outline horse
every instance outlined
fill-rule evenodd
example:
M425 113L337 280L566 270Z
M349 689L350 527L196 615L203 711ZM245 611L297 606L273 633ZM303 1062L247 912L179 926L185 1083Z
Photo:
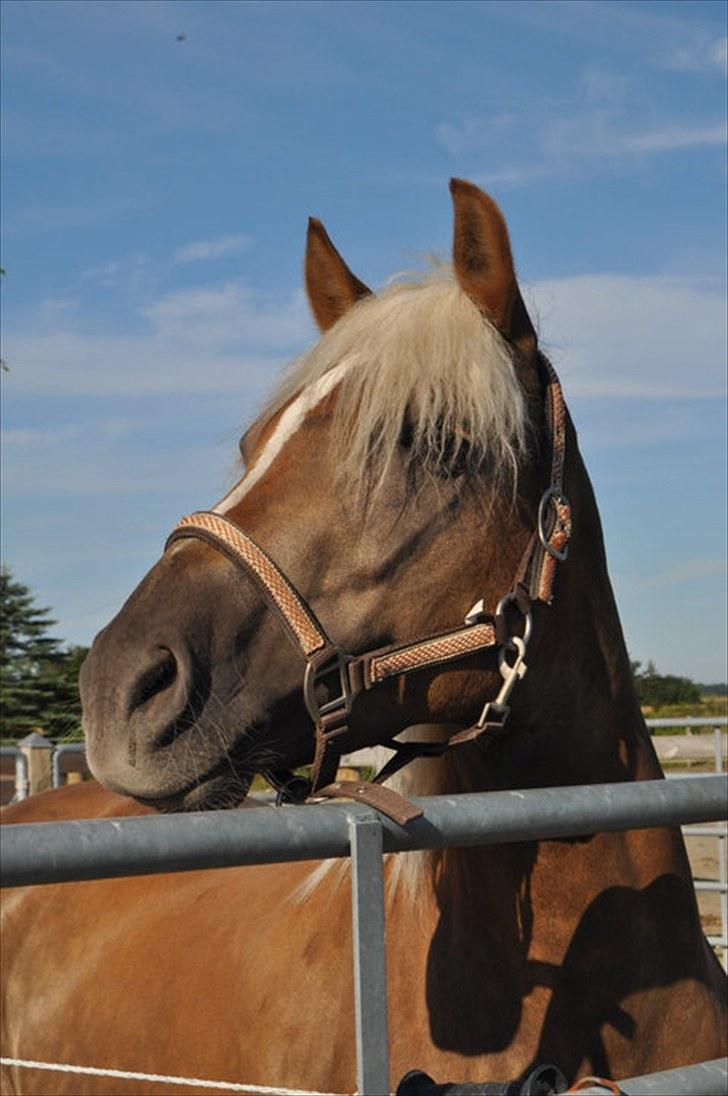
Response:
M304 282L321 337L293 366L239 444L244 466L238 482L213 510L180 523L161 557L94 643L80 677L91 782L39 795L10 809L7 822L116 817L155 811L254 808L246 796L255 773L268 773L283 795L292 794L292 772L314 762L308 792L353 795L357 786L331 780L343 751L400 743L397 764L360 794L396 816L418 795L558 786L658 779L663 776L641 714L608 571L598 511L573 424L519 290L505 219L493 199L467 181L453 180L453 262L374 293L352 273L318 220L309 221ZM725 1054L725 982L703 934L680 830L660 829L391 856L385 866L391 1082L413 1068L460 1082L524 1076L535 1062L554 1062L570 1081L586 1072L619 1079ZM264 866L21 888L4 898L5 993L3 1053L17 1058L320 1091L353 1092L355 1076L348 862ZM7 1093L160 1093L170 1085L8 1067Z

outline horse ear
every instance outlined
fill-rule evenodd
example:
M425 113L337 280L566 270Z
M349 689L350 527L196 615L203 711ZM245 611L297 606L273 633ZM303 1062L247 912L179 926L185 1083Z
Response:
M505 219L494 200L470 182L453 178L450 182L455 217L453 255L454 272L461 287L506 338L523 352L532 354L536 348L536 336L518 287Z
M328 330L357 300L370 294L371 290L351 272L329 237L323 225L318 219L310 217L308 227L305 266L305 283L309 302L317 324L322 331Z

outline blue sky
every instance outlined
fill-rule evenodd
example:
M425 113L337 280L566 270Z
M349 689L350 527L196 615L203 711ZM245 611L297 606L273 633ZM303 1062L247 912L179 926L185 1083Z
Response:
M726 6L721 2L559 2L262 2L4 0L3 8L3 354L12 371L3 374L3 558L58 619L57 634L70 642L89 642L157 557L168 531L181 514L212 504L230 483L238 438L283 364L314 338L300 279L306 217L319 215L360 278L374 286L434 250L447 256L452 238L448 177L467 177L489 190L505 211L524 291L564 385L601 506L611 570L632 657L705 681L726 679L726 314Z

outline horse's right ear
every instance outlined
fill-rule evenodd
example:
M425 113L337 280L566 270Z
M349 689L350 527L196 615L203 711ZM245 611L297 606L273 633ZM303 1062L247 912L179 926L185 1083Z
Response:
M305 284L309 302L317 324L322 331L326 331L358 300L370 294L371 290L352 273L330 239L323 225L318 219L311 217L309 221L305 261Z
M473 184L461 179L450 179L450 189L454 206L455 219L453 253L454 272L461 287L506 338L524 353L531 354L536 350L536 336L518 287L505 219L495 201Z

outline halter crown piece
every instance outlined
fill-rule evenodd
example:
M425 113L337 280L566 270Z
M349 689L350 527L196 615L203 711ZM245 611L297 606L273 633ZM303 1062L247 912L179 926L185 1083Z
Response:
M284 770L267 770L262 773L278 792L278 802L301 802L310 797L355 799L372 806L402 825L422 814L421 809L381 783L408 762L420 756L438 756L450 748L479 739L504 727L510 710L507 703L512 689L526 672L525 654L531 631L531 605L537 601L550 604L556 563L566 559L571 531L571 509L562 489L566 433L566 412L560 383L550 363L542 357L547 379L545 402L551 441L550 481L540 500L536 527L521 559L511 587L492 614L485 611L482 600L475 603L461 627L404 644L390 646L351 656L333 643L311 609L273 560L235 522L214 512L200 511L183 518L172 532L165 547L185 537L205 540L253 578L292 642L306 660L302 694L314 726L315 750L310 781ZM496 648L503 683L496 699L486 702L476 724L453 735L448 742L385 742L396 754L371 781L335 781L348 730L354 698L392 677L447 664L488 648ZM506 616L509 604L515 606L524 619L523 636L511 635Z

